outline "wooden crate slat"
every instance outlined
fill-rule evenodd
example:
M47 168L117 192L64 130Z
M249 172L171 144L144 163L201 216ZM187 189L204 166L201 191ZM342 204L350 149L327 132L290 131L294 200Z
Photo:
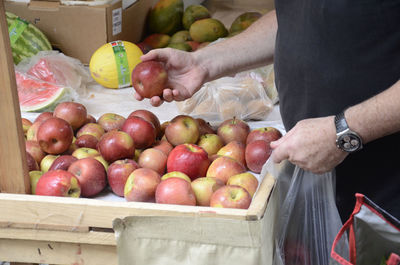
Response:
M0 0L0 119L2 122L2 128L0 131L0 192L21 193L30 193L30 182L26 162L25 144L23 134L20 111L15 79L14 66L11 51L8 33L8 29L6 20L3 0Z

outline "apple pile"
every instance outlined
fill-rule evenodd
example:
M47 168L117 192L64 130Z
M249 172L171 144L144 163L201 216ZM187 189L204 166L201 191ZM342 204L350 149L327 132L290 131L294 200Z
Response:
M253 173L260 173L262 167L271 154L269 143L280 138L281 134L276 128L268 127L251 130L248 124L244 121L234 118L224 121L216 129L203 119L180 114L171 120L161 123L155 114L145 109L134 110L126 118L115 113L105 113L96 120L82 104L74 102L64 102L57 105L54 112L43 112L32 122L22 117L22 121L26 142L27 161L31 182L32 193L38 195L78 197L94 197L106 189L118 196L123 197L128 201L201 206L248 209L259 183Z

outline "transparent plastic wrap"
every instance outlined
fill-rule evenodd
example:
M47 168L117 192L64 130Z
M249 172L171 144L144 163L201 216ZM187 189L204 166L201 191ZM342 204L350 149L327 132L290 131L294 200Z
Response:
M204 84L202 88L194 95L190 98L181 102L177 102L178 109L181 113L197 117L201 117L211 122L217 123L225 120L234 117L244 120L265 120L273 108L273 104L271 100L267 95L261 83L253 78L246 76L240 77L224 77Z
M17 70L15 72L18 95L20 107L21 111L26 112L35 112L52 111L58 103L65 101L75 101L78 99L78 95L73 88L44 81L37 78L33 76L21 72Z
M342 223L335 202L335 193L334 182L335 176L333 172L326 173L321 175L316 175L301 169L293 165L286 161L286 162L280 165L278 177L274 192L270 200L276 201L278 205L275 220L275 246L274 265L306 265L339 264L330 257L330 253L334 239L336 235L342 226ZM338 247L341 253L348 253L348 245L343 241Z
M83 65L79 60L65 55L57 51L41 51L35 55L20 62L16 67L18 71L22 72L41 80L58 85L71 88L75 91L70 94L75 92L81 96L86 95L86 88L87 84L93 81L88 70Z

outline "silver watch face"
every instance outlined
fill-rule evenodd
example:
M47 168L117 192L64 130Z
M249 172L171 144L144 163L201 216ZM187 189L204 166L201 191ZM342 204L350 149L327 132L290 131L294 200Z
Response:
M336 142L338 147L343 150L347 152L353 152L358 150L361 149L362 145L361 138L360 140L359 136L350 132L341 135L338 137Z

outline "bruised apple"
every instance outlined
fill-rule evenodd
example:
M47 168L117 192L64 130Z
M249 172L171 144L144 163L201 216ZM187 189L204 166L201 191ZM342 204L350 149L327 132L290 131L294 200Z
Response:
M246 209L250 206L252 198L248 192L243 188L239 186L231 185L227 185L222 187L215 191L211 197L210 202L210 207L229 208Z
M165 130L165 135L167 139L172 145L176 146L182 144L189 143L193 144L197 142L200 135L199 132L199 127L197 121L193 118L187 115L178 115L172 119L168 125Z
M135 170L139 168L139 166L134 160L130 159L122 159L124 160L119 160L115 161L111 164L110 165L107 170L107 176L108 182L113 192L117 195L123 197L124 195L124 189L126 181L131 173Z
M198 124L199 128L199 132L200 136L206 134L214 134L216 133L214 129L212 127L210 123L205 121L204 119L200 118L196 118L196 120Z
M35 171L39 170L39 166L35 159L27 152L26 153L26 159L27 163L28 171Z
M76 137L75 144L77 147L78 148L84 147L89 148L93 148L93 149L97 148L98 140L95 136L87 134L86 135L82 135L77 138Z
M154 96L162 96L163 91L167 84L168 76L166 71L162 63L155 61L145 61L136 65L132 73L132 84L135 90L138 94L144 98L151 98Z
M81 195L85 197L91 197L101 192L106 186L106 174L104 166L97 160L93 158L89 157L87 158L80 159L74 162L69 166L68 171L76 176L79 181L81 188Z
M133 171L129 176L126 182L124 189L124 196L127 201L146 202L155 202L155 193L158 186L160 182L160 175L155 171L151 169L145 168L140 168Z
M122 126L125 121L125 118L122 116L118 114L112 113L104 113L104 114L100 116L97 122L97 124L101 126L104 130L106 132L113 130L120 130Z
M72 142L74 134L72 129L69 123L61 118L54 117L48 119L40 124L37 133L37 140L42 150L47 153L52 154L60 154L68 150Z
M76 197L74 198L80 197L80 192L81 192L79 180L71 173L67 171L63 170L53 170L45 173L40 177L36 185L35 195L40 195L49 196L72 197Z

